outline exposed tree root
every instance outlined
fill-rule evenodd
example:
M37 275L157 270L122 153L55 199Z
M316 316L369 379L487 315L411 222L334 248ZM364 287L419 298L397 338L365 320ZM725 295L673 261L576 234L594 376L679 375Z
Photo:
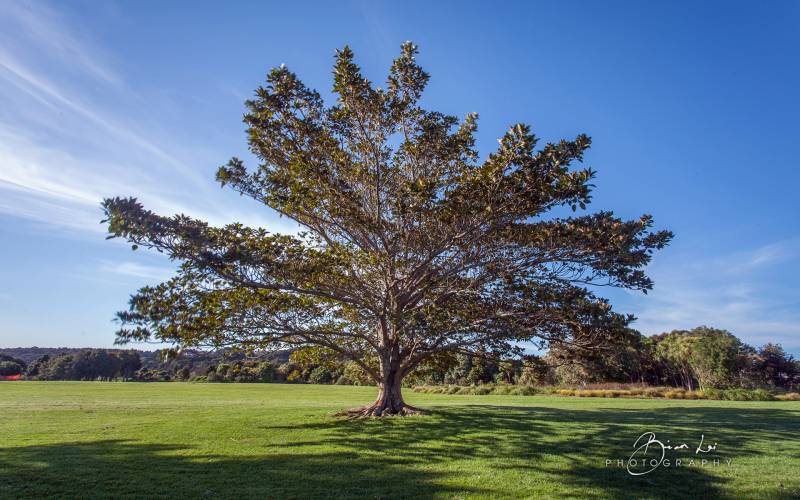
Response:
M365 406L342 411L335 414L335 416L340 416L347 417L351 419L357 419L373 417L422 415L426 413L425 410L404 404L397 408L393 408L389 406L377 404L374 404Z

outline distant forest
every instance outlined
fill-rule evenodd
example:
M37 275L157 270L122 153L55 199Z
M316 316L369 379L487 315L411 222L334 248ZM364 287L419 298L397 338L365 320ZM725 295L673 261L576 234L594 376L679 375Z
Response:
M800 386L800 363L776 344L769 343L757 348L747 345L728 331L706 327L699 327L692 330L678 330L650 337L630 329L613 347L599 351L584 351L553 347L543 356L530 355L518 360L497 359L486 353L443 353L422 365L407 378L406 385L453 385L510 384L532 386L574 386L611 382L678 387L693 390L736 388L796 391ZM344 360L329 351L317 348L248 353L236 350L205 351L186 349L178 353L168 349L159 350L46 348L0 348L0 377L36 380L123 380L146 381L247 382L275 382L368 385L375 384L355 362Z
M171 350L144 351L131 349L59 348L0 348L0 376L12 376L19 375L23 378L33 380L130 380L139 381L206 380L217 381L216 372L236 371L236 375L229 381L244 382L264 382L277 381L272 373L289 359L289 350L255 354L249 356L237 351L214 351L184 350L176 357Z

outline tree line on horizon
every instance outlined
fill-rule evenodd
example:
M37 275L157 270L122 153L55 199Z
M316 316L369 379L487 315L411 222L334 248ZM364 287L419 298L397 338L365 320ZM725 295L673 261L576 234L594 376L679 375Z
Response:
M677 330L649 337L629 328L620 342L602 351L553 347L543 356L530 355L515 359L497 359L481 353L444 353L423 364L407 378L406 385L461 385L504 384L530 386L577 386L600 383L633 383L652 386L668 386L694 390L741 388L791 391L800 388L800 361L787 354L779 344L768 343L758 348L746 344L728 331L703 326L690 330ZM375 385L360 366L329 351L307 348L274 352L245 353L237 350L204 351L186 350L177 355L168 349L153 352L115 349L74 349L56 354L46 354L29 363L7 354L0 353L0 376L21 375L28 380L101 380L296 383L355 385ZM11 349L24 353L30 358L38 350Z

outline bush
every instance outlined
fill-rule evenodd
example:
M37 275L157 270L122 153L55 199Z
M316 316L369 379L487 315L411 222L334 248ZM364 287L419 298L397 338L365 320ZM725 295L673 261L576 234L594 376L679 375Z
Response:
M571 397L637 398L660 398L690 400L710 399L714 400L763 401L779 400L784 401L800 401L800 393L788 393L777 396L763 389L708 389L704 391L688 391L684 389L663 387L650 387L638 386L627 389L581 389L567 388L498 384L487 384L478 386L460 386L456 385L440 386L416 386L411 389L415 392L432 394L485 395L491 394L498 395L519 395L528 396L538 394L550 394Z
M256 368L257 373L259 381L264 382L270 382L274 381L275 377L275 368L272 363L268 362L261 362Z
M351 361L345 364L343 376L348 380L350 385L363 386L374 386L375 382L363 368L354 361Z
M0 376L12 376L19 375L24 371L24 367L18 363L14 361L0 361Z
M776 399L774 395L763 389L755 389L751 390L739 388L733 389L708 389L704 392L708 399L738 401L768 401Z
M324 366L319 366L314 368L309 375L309 382L315 384L326 384L330 383L333 379L333 375L329 369Z
M640 394L645 397L652 398L660 398L664 397L664 391L659 388L644 388Z

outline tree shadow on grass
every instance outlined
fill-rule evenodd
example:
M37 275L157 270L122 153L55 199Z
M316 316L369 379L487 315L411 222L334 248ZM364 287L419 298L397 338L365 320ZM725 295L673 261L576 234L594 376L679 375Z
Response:
M0 498L157 498L353 498L357 497L396 498L407 496L453 496L457 490L439 484L440 474L404 469L401 461L366 459L355 452L300 454L270 454L242 457L201 454L193 454L190 446L144 444L128 441L107 440L0 449ZM459 494L484 495L479 489L468 490L458 487Z
M782 460L798 460L799 412L778 409L691 406L633 410L616 408L573 409L479 405L435 408L429 416L355 421L326 418L282 426L266 425L253 431L291 436L287 444L265 445L246 456L210 454L189 445L158 445L124 441L98 441L0 449L0 497L253 497L266 498L372 497L379 498L548 495L553 496L623 498L697 497L714 498L731 494L725 473L708 467L661 468L645 476L632 477L614 461L630 457L634 440L645 431L655 432L659 438L688 443L693 452L701 434L720 445L718 452L706 457L737 460L762 454L767 441ZM757 493L760 498L798 495L797 485L787 478L789 489L781 489L778 484L763 486Z
M378 450L389 450L406 463L446 464L455 460L485 460L493 472L510 471L536 475L552 483L551 493L560 495L587 495L616 498L712 498L725 496L730 467L736 467L737 460L762 455L765 448L780 461L800 459L800 412L781 409L694 406L647 409L598 408L589 410L482 405L435 408L429 416L420 418L302 423L287 428L316 429L314 436L324 436L324 442L360 454ZM676 446L685 442L689 449L665 452L669 462L648 474L633 476L626 471L625 461L631 457L636 439L648 430L664 443ZM771 484L763 485L758 495L762 498L800 497L800 480L779 477ZM491 493L500 495L525 493L524 487L515 485L506 489L495 486ZM706 454L696 452L702 437L704 448L716 443L717 449ZM658 448L654 445L646 457L659 458ZM642 472L648 468L640 463L633 472ZM294 444L305 447L312 442ZM681 467L677 466L675 459L681 459Z

